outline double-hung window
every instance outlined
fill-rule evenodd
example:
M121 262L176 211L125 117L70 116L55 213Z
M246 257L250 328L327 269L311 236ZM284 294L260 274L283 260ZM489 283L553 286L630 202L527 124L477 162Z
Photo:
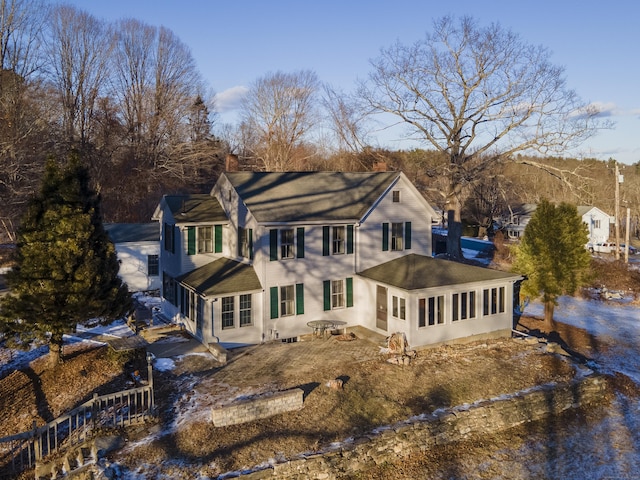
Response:
M248 326L252 325L252 294L242 294L239 298L239 323L240 327Z
M213 226L201 226L197 228L198 253L213 253Z
M323 226L323 247L322 251L323 256L349 254L354 254L354 225L340 225L336 226Z
M353 278L349 277L349 278L337 280L327 280L323 282L323 303L325 311L353 306Z
M281 316L288 316L294 314L295 302L294 285L289 285L280 287L280 308Z
M303 284L294 284L296 285L276 286L270 287L270 318L274 319L280 317L304 314L304 288Z
M382 224L382 250L386 251L390 250L395 251L410 250L412 238L411 222L400 222L386 223L386 222Z
M332 249L332 254L344 254L346 250L345 248L346 238L345 230L346 230L345 226L335 226L331 229L333 230Z
M280 229L281 241L280 245L281 251L281 259L287 259L294 258L294 229Z
M222 225L217 225L213 226L186 226L187 250L187 254L190 255L212 253L218 253L222 252Z
M391 250L396 251L403 250L403 243L404 223L391 223Z
M234 328L234 299L233 295L228 297L222 297L222 329Z
M147 274L150 276L158 276L159 274L159 256L157 255L148 255L147 258Z
M238 253L240 257L252 259L253 257L253 240L252 229L242 228L244 227L238 227Z
M271 229L269 233L270 250L269 257L270 261L274 261L281 259L304 258L304 249L305 231L304 227L296 227L298 228Z

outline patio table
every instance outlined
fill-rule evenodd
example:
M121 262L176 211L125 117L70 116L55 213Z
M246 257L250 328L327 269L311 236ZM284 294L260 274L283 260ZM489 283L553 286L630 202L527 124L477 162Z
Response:
M307 326L313 329L313 334L320 337L324 337L327 330L330 330L346 325L346 322L342 321L332 320L315 320L307 322Z

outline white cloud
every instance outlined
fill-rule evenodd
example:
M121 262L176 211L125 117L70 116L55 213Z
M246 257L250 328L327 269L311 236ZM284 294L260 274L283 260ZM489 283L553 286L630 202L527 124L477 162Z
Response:
M235 86L215 95L215 101L216 111L220 113L224 113L238 109L242 98L246 95L248 88L244 86Z

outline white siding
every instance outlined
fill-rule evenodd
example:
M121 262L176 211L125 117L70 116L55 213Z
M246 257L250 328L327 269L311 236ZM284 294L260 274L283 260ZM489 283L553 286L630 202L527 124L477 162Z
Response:
M127 284L130 291L143 291L160 289L161 284L161 275L151 276L148 275L148 255L159 255L160 251L160 246L158 242L127 242L115 244L117 255L120 264L119 273L120 278Z
M431 216L429 208L425 208L426 202L403 175L398 182L380 201L356 230L357 256L357 271L362 271L380 264L411 253L431 256L432 241L431 236ZM390 240L388 251L382 251L382 223L388 223L391 230L391 223L401 223L411 222L411 250L392 251ZM400 203L393 202L392 194L393 190L400 190Z

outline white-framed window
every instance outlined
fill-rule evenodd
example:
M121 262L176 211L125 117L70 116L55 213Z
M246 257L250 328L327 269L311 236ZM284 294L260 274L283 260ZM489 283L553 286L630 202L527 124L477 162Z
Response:
M476 318L476 292L473 291L457 293L452 295L452 321L471 319Z
M197 228L198 253L213 253L213 226L201 226Z
M483 315L486 316L505 312L505 287L496 287L483 290Z
M294 285L288 285L280 287L280 315L284 316L295 315L295 296Z
M274 319L280 317L304 314L304 285L300 283L294 285L278 286L269 287L270 305L270 318Z
M392 316L400 319L405 320L406 318L406 299L401 297L392 296Z
M148 276L158 276L159 274L159 255L147 255L147 272Z
M252 258L252 229L242 228L244 227L238 227L238 253L240 257L248 258Z
M333 280L331 283L331 303L332 309L343 308L345 307L345 291L344 280Z
M233 295L228 297L222 297L221 301L222 315L222 329L234 328L234 299Z
M344 254L346 251L346 226L334 226L332 229L332 254Z
M403 248L404 223L391 223L391 250L396 251L404 250Z
M445 323L444 296L440 294L440 296L429 297L425 299L421 298L419 299L418 318L418 326L421 327L439 325Z
M396 190L392 191L392 199L393 203L399 203L400 201L400 192L399 190Z
M253 324L252 317L252 294L243 294L239 296L239 323L240 327L249 326Z
M290 259L295 257L294 248L294 229L280 229L280 236L281 244L280 242L281 252L281 259Z

